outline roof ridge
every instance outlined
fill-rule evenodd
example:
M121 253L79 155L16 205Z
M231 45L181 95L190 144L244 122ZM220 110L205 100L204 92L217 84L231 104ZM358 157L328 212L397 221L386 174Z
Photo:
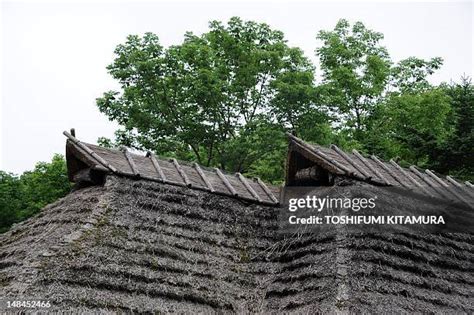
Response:
M271 190L277 190L277 186L270 185L271 189L258 178L248 178L238 172L234 174L219 169L202 166L194 162L179 161L175 158L157 158L150 150L144 155L131 152L125 147L119 148L106 148L98 145L81 142L71 133L64 131L63 133L77 150L81 150L82 156L76 157L89 167L96 170L134 178L161 182L167 184L182 186L228 196L236 197L245 200L270 205L278 205L279 202ZM74 179L73 172L68 163L68 170L71 179ZM71 156L67 153L67 159Z
M307 142L290 133L286 133L292 143L296 146L315 154L309 154L314 160L319 162L320 166L331 172L335 170L328 169L328 165L336 170L341 170L340 174L371 183L380 184L388 186L399 186L416 192L420 191L424 194L435 197L457 201L467 204L472 207L474 203L474 185L467 181L463 184L456 180L450 176L438 175L434 172L428 169L422 169L417 166L413 165L407 168L401 166L392 159L388 161L383 161L373 154L368 159L356 150L352 150L352 154L347 152L332 144L329 147Z
M113 147L109 148L105 147L95 144L81 141L76 138L75 139L84 145L89 146L93 146L101 148L107 150L118 152L124 152L126 148L129 154L136 157L144 157L144 156L148 157L148 154L153 154L158 161L170 161L172 162L174 158L180 166L181 165L190 167L194 167L194 164L197 164L202 170L209 171L213 171L216 167L206 166L198 163L194 161L188 161L180 159L170 156L158 155L150 151L135 150L135 152L131 151L129 147ZM236 173L231 172L218 168L222 173L226 175L231 176L237 175L237 171ZM251 178L247 176L243 175L246 179L256 179L256 177ZM143 155L136 152L141 152L145 154Z

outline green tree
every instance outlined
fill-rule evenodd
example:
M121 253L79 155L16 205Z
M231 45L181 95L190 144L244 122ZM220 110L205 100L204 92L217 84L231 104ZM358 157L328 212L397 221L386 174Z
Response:
M320 31L317 38L324 43L317 51L323 73L323 87L326 97L326 102L333 108L342 128L353 130L354 139L361 140L365 128L366 120L379 100L389 80L391 62L387 50L379 44L383 38L383 34L367 29L362 22L356 22L352 27L347 20L341 19L332 31Z
M321 89L314 86L314 76L313 72L307 71L289 71L280 75L279 79L273 82L276 92L270 104L276 121L285 129L302 138L309 141L321 144L330 144L333 134L330 123L331 119L328 114L329 110L322 102Z
M17 222L21 219L19 213L22 207L22 186L20 181L18 177L12 174L0 171L0 233L6 231L13 223Z
M66 195L70 190L72 186L68 180L65 159L60 155L56 154L50 163L42 162L37 163L34 170L25 172L20 176L15 175L0 171L0 232L4 232L12 224L24 220L40 211L45 206Z
M463 174L471 161L470 114L468 89L436 87L429 84L429 78L442 64L442 58L436 57L428 60L412 57L393 63L386 49L382 46L383 34L366 28L362 22L352 24L345 20L340 20L332 31L320 31L317 37L323 43L317 50L322 74L322 84L315 85L315 69L299 49L288 47L282 32L271 29L268 25L232 18L226 25L216 21L210 23L209 31L199 36L186 32L183 44L163 48L155 34L147 33L143 37L129 36L124 44L118 45L115 51L116 59L107 69L121 85L121 91L109 91L96 101L99 109L122 127L116 131L115 140L101 138L99 142L106 146L123 145L155 151L160 154L258 176L273 182L281 182L286 146L284 131L290 131L306 140L324 145L335 143L346 149L355 148L387 158L397 158L405 162L441 170L451 166ZM450 154L457 156L461 164L452 165ZM461 148L456 153L454 146Z
M413 93L422 92L432 88L432 87L427 78L442 66L443 60L442 58L438 57L433 58L427 61L416 57L409 57L409 58L402 60L391 69L391 84L393 89L403 93Z
M460 83L443 86L444 91L450 96L453 116L450 123L453 131L445 142L433 152L434 156L431 162L432 167L442 173L448 173L467 180L474 180L474 86L469 78L462 78Z
M71 188L71 184L68 179L66 163L62 155L55 154L50 162L38 162L33 170L24 172L20 177L20 180L23 186L24 204L23 212L25 216L29 216L35 213L48 204L67 194Z
M425 167L429 166L433 158L434 150L445 143L453 131L451 124L452 111L449 97L442 89L435 88L414 94L410 93L401 94L393 93L379 106L370 119L369 130L364 141L365 149L386 159L397 158L407 163L414 164Z
M271 131L282 130L275 123L277 119L289 121L289 109L283 106L277 108L273 102L275 95L279 95L279 105L285 97L293 97L292 93L278 92L284 88L299 90L298 95L303 98L297 104L311 103L313 67L300 50L287 45L282 32L271 29L268 25L233 18L225 25L216 21L210 23L209 31L199 36L187 32L183 43L166 49L161 46L156 35L147 32L143 37L129 36L124 44L118 45L115 51L116 59L107 67L112 76L121 83L121 92L109 91L96 101L100 111L121 125L122 129L116 132L116 143L143 149L148 149L164 155L174 155L182 159L193 160L208 166L217 166L229 171L248 172L251 168L255 173L258 168L251 167L253 163L273 150L264 138Z
M384 37L381 33L366 28L363 23L357 22L352 25L346 20L341 19L332 31L320 31L317 38L322 41L322 46L316 51L319 58L323 75L322 85L318 88L324 100L333 113L332 121L336 121L333 125L338 131L335 137L336 142L344 143L351 147L361 147L369 151L372 144L367 143L369 128L374 126L374 116L379 106L387 100L407 93L414 94L421 93L432 89L427 78L442 66L442 59L438 57L428 60L412 57L402 60L394 65L387 50L381 43Z

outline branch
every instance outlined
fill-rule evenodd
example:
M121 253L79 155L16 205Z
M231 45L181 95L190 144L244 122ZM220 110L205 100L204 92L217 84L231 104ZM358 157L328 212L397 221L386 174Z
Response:
M269 73L265 73L263 78L262 82L258 96L253 105L253 110L250 116L249 120L246 120L247 123L252 120L255 114L262 96L263 90L265 86L265 84L268 78Z
M188 144L192 149L197 158L197 159L199 163L199 164L203 164L201 162L201 158L199 152L192 144Z

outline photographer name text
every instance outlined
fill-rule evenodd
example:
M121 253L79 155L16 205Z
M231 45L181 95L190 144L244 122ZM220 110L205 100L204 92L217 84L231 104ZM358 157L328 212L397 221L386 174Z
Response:
M289 224L329 224L336 225L340 224L345 225L422 225L444 225L445 223L443 216L361 216L363 215L355 216L320 216L312 215L314 216L305 217L289 216Z

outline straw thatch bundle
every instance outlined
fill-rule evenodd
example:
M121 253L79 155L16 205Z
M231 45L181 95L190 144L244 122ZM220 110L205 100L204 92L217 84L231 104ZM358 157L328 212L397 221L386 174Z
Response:
M83 143L68 133L66 154L70 179L76 182L76 189L66 197L48 206L36 216L15 226L0 237L0 297L50 300L53 310L93 313L137 312L142 313L356 313L474 313L474 236L468 231L474 215L470 207L474 197L471 183L462 184L449 177L443 179L428 170L421 174L416 168L404 169L394 162L381 162L375 157L369 160L358 153L345 153L335 146L330 149L309 145L291 135L286 184L309 186L318 196L347 197L365 197L378 196L377 211L393 214L444 212L454 224L451 228L465 233L434 233L424 228L417 230L401 228L392 233L376 230L353 231L345 227L308 231L303 228L282 234L279 188L255 180L173 160L160 160L152 154L141 156L125 151L103 148ZM455 201L444 205L443 199Z
M90 312L132 311L137 312L232 313L266 313L289 312L304 313L345 311L358 312L472 312L474 243L471 235L362 234L349 236L339 230L322 234L283 235L278 232L277 208L247 202L206 192L158 183L107 176L104 186L95 186L78 190L46 208L38 216L18 225L0 237L0 295L14 297L38 297L49 300L61 311ZM347 192L347 187L333 188L334 193Z

